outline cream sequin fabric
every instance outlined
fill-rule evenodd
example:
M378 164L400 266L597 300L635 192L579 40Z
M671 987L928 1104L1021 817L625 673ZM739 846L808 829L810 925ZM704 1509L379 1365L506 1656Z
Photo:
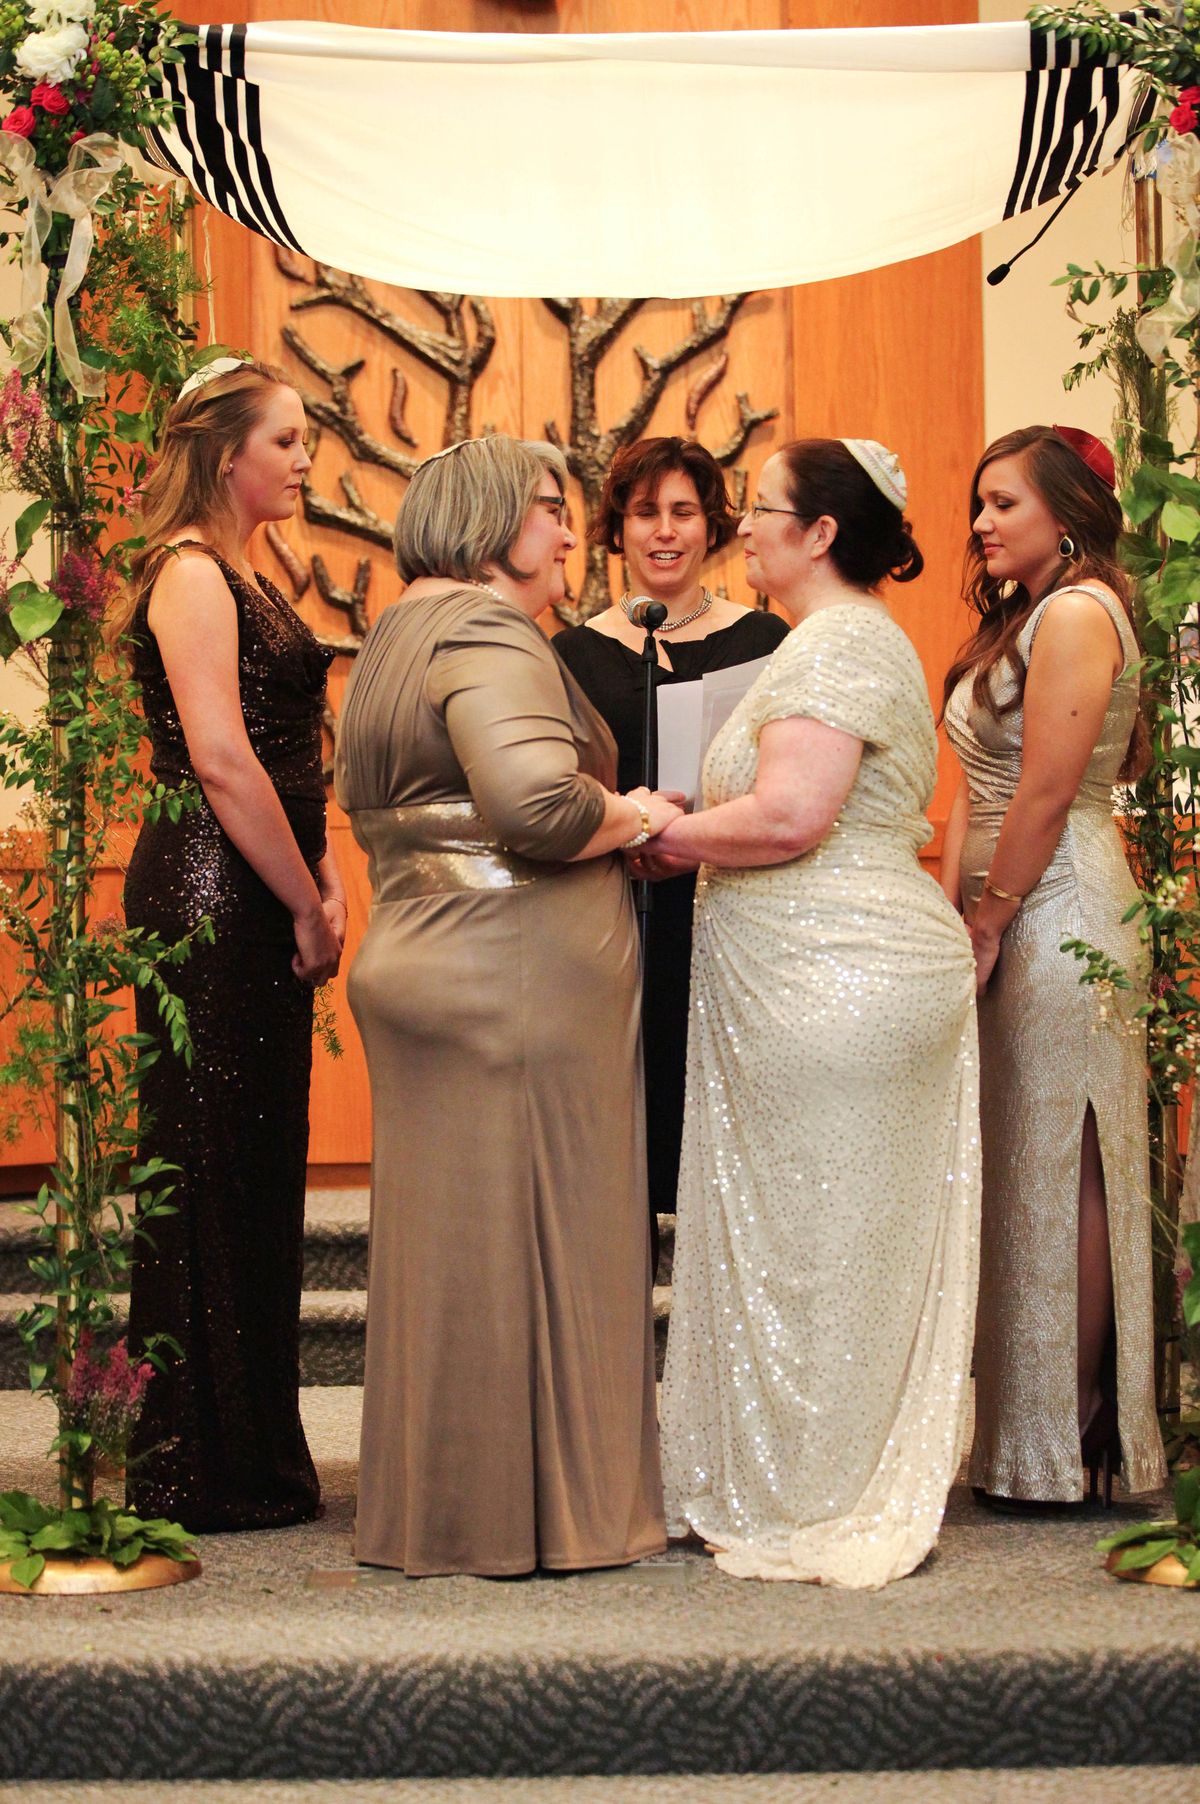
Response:
M1165 1472L1153 1390L1153 1333L1144 1032L1131 1016L1144 998L1144 955L1135 926L1121 922L1136 893L1113 816L1113 793L1135 718L1137 646L1123 612L1102 589L1083 586L1110 612L1128 665L1115 684L1101 732L1052 860L1003 936L1000 957L980 1007L984 1195L972 1482L997 1495L1064 1502L1082 1496L1076 1365L1078 1194L1081 1135L1087 1102L1095 1110L1106 1183L1117 1328L1117 1379L1124 1483L1135 1492L1156 1488ZM970 821L960 863L964 902L976 903L1005 814L1021 776L1022 708L996 717L972 701L969 673L950 697L945 721L971 791ZM1121 961L1135 981L1135 989L1101 997L1078 981L1082 966L1059 949L1066 938L1082 938ZM1026 664L1051 594L1033 611L1017 642ZM999 702L1012 694L1011 674L996 681Z
M960 1451L977 1278L979 1166L974 968L963 923L917 860L936 768L935 735L921 666L906 636L877 609L848 603L816 612L791 633L712 745L703 776L708 806L748 793L755 783L759 732L770 720L807 715L863 740L862 765L837 823L814 851L779 866L702 871L697 897L686 1111L671 1322L661 1413L668 1514L723 1548L718 1564L734 1575L876 1587L911 1571L933 1547Z

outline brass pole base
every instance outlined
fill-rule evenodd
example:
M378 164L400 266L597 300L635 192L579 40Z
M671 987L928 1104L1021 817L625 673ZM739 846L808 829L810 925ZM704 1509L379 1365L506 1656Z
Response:
M1124 1549L1113 1549L1105 1559L1105 1569L1118 1579L1179 1588L1200 1589L1200 1581L1188 1581L1187 1576L1187 1566L1174 1554L1169 1554L1147 1568L1116 1572L1115 1566Z
M44 1569L31 1587L20 1586L11 1576L12 1560L0 1561L0 1593L27 1596L75 1595L126 1592L179 1584L198 1577L201 1571L200 1560L180 1562L161 1554L143 1553L131 1566L120 1568L98 1557L79 1558L48 1556Z

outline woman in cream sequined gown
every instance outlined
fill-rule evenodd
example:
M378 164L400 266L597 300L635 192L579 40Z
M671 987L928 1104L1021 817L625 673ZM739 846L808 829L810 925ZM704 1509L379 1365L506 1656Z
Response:
M1086 435L1030 427L990 446L975 476L973 513L980 630L947 681L946 727L962 766L965 783L946 834L947 887L961 895L981 956L980 1037L984 1188L972 1483L991 1497L1053 1504L1082 1497L1084 1460L1096 1470L1119 1459L1126 1488L1142 1492L1163 1482L1164 1464L1155 1411L1144 1030L1132 1017L1144 994L1144 955L1135 926L1121 919L1137 896L1113 816L1112 790L1124 766L1137 716L1136 639L1113 587L1120 516L1103 447ZM1098 947L1126 968L1135 988L1104 994L1078 981L1082 966L1060 947L1070 937ZM976 694L975 672L1003 633L1011 645Z
M713 743L704 771L705 812L671 824L656 847L703 860L697 897L686 1113L662 1427L668 1520L718 1546L718 1565L734 1575L876 1587L911 1571L932 1548L960 1455L975 1297L979 1176L973 971L964 927L918 860L936 769L936 741L924 678L913 647L870 591L886 574L917 575L922 565L902 516L903 480L888 453L866 441L806 441L768 461L746 534L750 577L800 621Z

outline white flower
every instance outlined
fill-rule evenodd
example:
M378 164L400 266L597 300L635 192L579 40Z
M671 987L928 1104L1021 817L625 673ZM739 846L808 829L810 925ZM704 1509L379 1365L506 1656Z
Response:
M79 23L67 23L55 29L32 34L16 50L15 59L17 66L32 79L60 83L68 79L83 58L88 44L88 34Z
M26 0L26 6L30 21L36 30L42 31L49 27L66 24L81 24L91 20L95 11L95 0Z

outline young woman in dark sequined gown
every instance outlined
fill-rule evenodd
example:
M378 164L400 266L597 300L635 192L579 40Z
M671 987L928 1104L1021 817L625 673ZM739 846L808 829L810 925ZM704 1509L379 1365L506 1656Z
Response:
M140 1244L132 1282L130 1338L135 1349L156 1333L174 1336L182 1351L149 1386L129 1473L129 1501L142 1515L175 1517L195 1532L270 1527L313 1518L320 1492L298 1412L299 1318L314 987L336 971L347 919L344 895L325 837L321 726L328 656L278 590L250 564L248 541L260 523L290 517L308 461L300 397L270 367L223 360L209 380L185 388L168 419L159 460L144 489L145 537L131 617L134 671L142 687L154 778L169 785L198 781L201 803L174 823L164 816L143 825L128 871L124 901L128 923L174 940L211 918L215 942L197 945L170 981L185 1003L194 1054L190 1067L164 1047L142 1085L142 1159L157 1155L177 1166L172 1214L154 1220ZM153 996L137 993L138 1030L164 1039Z

